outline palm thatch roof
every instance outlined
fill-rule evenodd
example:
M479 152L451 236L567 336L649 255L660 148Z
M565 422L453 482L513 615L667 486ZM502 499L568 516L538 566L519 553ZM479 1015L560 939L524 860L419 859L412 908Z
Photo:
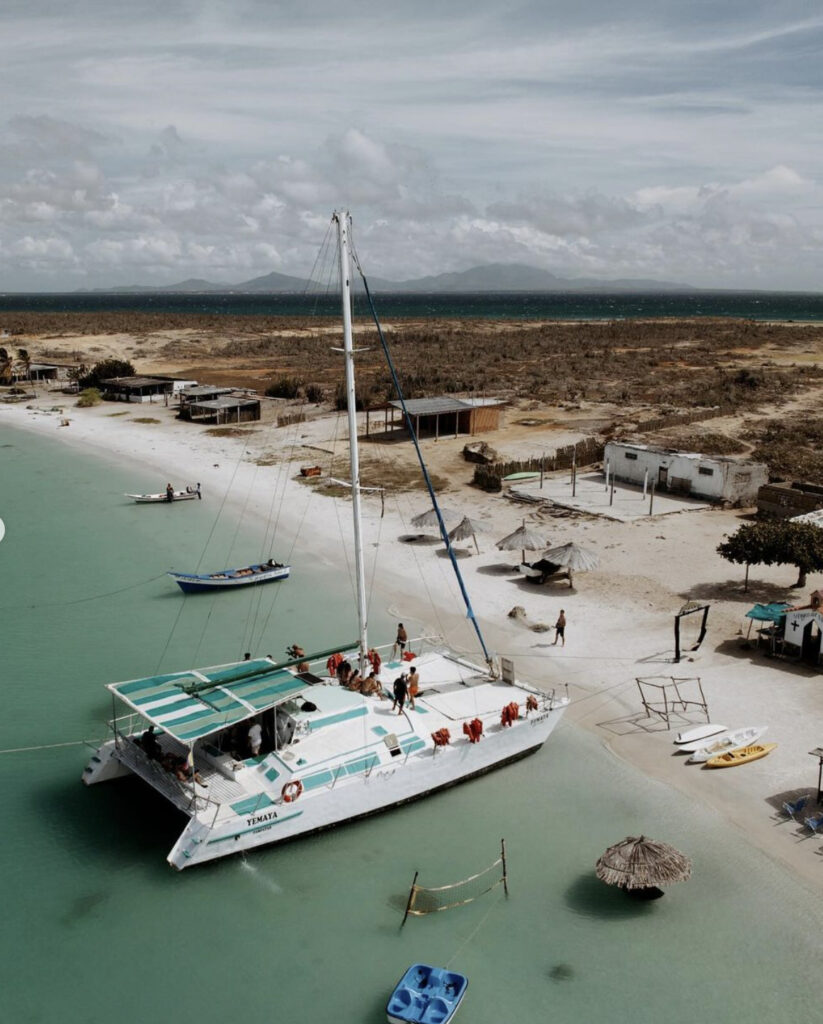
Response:
M596 876L606 883L630 890L649 889L689 879L691 875L691 862L687 857L668 844L641 837L628 837L608 849L596 862Z
M411 522L414 527L418 529L433 527L439 529L439 522L436 509L432 508L412 518ZM459 522L462 517L461 514L449 508L441 507L440 512L444 523L448 529L450 524L455 524Z
M592 571L599 563L599 559L596 553L573 542L570 542L547 550L542 557L547 561L575 571Z

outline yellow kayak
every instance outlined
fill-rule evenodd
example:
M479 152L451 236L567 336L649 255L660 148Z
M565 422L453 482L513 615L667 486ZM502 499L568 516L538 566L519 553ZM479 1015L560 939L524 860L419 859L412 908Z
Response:
M738 765L764 757L777 747L777 743L766 743L741 747L710 758L706 763L706 767L713 768L720 768Z

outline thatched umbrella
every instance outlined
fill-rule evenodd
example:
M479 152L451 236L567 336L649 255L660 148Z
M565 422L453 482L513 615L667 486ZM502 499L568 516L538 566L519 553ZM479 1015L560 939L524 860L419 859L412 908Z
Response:
M687 857L668 844L641 837L628 837L608 849L596 862L596 876L607 884L619 886L627 891L646 896L662 895L660 886L690 879L691 873L691 862Z
M548 541L542 532L526 526L525 519L520 527L511 534L505 537L496 543L496 547L501 550L521 550L521 561L525 564L525 550L539 550L547 545Z
M542 557L546 561L568 569L570 586L573 586L573 571L592 571L599 563L599 558L595 553L574 542L570 542L547 550Z
M411 522L414 527L418 529L434 527L439 530L439 523L436 510L432 508L412 518ZM441 508L440 513L444 522L448 528L450 524L454 525L458 523L462 514L447 508Z
M449 531L448 536L450 540L463 540L472 539L479 555L479 547L476 537L476 533L482 533L486 532L486 527L481 523L468 517L464 517L458 525Z

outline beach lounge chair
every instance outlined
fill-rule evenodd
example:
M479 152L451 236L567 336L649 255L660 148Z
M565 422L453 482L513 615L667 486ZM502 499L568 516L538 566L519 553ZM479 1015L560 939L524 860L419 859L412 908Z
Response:
M823 828L823 813L810 817L804 818L804 824L814 833L819 833Z
M804 796L792 802L791 801L783 802L782 807L787 816L793 820L798 821L797 815L806 805L808 801L808 796Z

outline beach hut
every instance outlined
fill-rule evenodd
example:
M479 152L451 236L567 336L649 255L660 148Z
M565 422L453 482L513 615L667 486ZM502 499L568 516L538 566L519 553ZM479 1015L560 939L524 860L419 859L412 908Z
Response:
M655 898L662 895L661 886L687 880L691 877L691 862L686 856L668 844L650 839L642 835L638 837L630 836L606 850L596 863L596 876L606 884L618 886L628 893L643 898Z

